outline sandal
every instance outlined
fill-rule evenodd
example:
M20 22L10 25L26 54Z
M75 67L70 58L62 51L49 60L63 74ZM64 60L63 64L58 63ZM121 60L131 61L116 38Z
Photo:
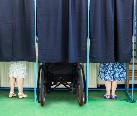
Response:
M26 94L22 93L18 93L18 97L21 99L22 98L26 98L28 96Z
M111 95L111 99L116 99L117 97L117 95Z
M109 95L104 95L105 100L106 99L110 99L112 97Z
M9 98L16 97L16 96L17 95L12 92L9 93Z

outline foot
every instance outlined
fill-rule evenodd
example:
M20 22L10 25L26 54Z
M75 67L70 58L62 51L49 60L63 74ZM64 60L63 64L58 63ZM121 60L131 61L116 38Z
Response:
M111 95L111 99L116 99L117 97L117 95Z
M18 97L21 99L22 98L26 98L28 96L26 94L22 93L18 93Z
M9 98L16 97L16 96L17 95L12 92L9 93Z
M112 97L109 95L104 95L105 100L106 99L110 99Z

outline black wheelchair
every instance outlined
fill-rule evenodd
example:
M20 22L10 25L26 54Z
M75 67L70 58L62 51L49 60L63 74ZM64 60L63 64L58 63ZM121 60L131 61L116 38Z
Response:
M48 93L50 93L50 91L55 89L60 85L64 85L71 93L76 94L77 94L78 102L80 106L81 106L86 103L86 83L84 71L83 66L84 68L84 66L78 63L56 63L54 64L46 63L41 65L40 65L38 74L37 87L37 95L38 103L40 103L42 107L43 106L44 106L46 99L47 92Z

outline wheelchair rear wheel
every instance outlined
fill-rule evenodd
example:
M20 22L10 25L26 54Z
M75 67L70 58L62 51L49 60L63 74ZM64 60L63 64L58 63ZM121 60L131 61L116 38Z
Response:
M78 89L77 87L78 100L79 105L82 106L84 102L84 98L83 89L83 80L81 72L81 69L79 69L78 72L78 87L77 85Z
M41 101L41 96L40 92L41 88L41 76L42 68L42 64L39 68L38 76L37 85L37 99L39 104Z
M41 87L40 92L41 96L40 94L41 99L40 97L41 101L42 102L40 102L42 107L43 106L44 106L46 98L46 87L45 82L46 84L45 79L45 71L43 70L41 74Z
M83 95L84 94L83 98L84 96L83 100L84 98L84 104L86 104L87 100L86 87L86 81L84 71L84 69L81 65L82 73L83 80L84 88L83 93L84 91Z

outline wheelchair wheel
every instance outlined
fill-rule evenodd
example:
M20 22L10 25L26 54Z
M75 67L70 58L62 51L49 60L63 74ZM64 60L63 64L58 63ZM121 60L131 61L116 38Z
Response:
M41 101L41 96L40 92L41 88L41 76L42 68L42 64L39 68L38 76L37 85L37 99L39 104Z
M82 73L83 80L84 88L84 97L83 95L84 99L83 97L84 101L84 105L85 103L86 105L87 99L86 95L87 97L86 92L86 81L84 71L83 67L81 65Z
M84 100L83 95L84 97L83 92L83 86L82 82L83 80L80 68L78 71L78 87L77 85L78 89L77 87L78 100L79 105L82 106L84 102Z
M41 77L41 86L40 93L40 97L41 103L40 101L42 107L43 106L44 106L46 98L46 90L45 79L44 75L45 77L45 72L46 71L42 70Z

